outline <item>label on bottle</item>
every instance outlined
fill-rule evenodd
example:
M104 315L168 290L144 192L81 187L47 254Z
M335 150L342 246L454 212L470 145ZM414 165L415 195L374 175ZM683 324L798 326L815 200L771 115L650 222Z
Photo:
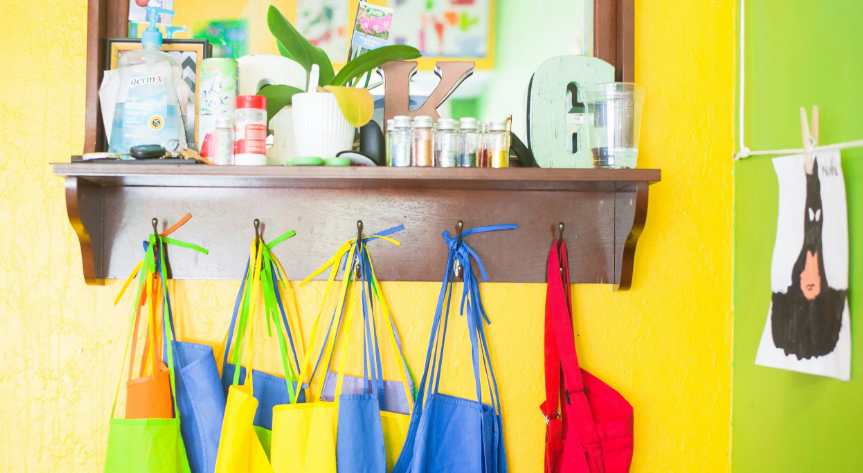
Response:
M237 70L237 61L227 58L209 58L202 61L200 76L201 80L199 116L199 124L198 145L201 146L206 136L215 130L216 117L223 116L234 116L235 102L238 89Z
M253 154L266 155L266 147L267 129L265 124L255 123L248 123L238 122L235 129L236 131L234 150L234 154Z
M132 146L152 144L163 145L169 140L178 138L179 112L177 105L170 105L167 87L172 83L167 75L170 69L159 65L150 70L136 65L125 84L125 96L117 103L112 131L111 151L127 154Z

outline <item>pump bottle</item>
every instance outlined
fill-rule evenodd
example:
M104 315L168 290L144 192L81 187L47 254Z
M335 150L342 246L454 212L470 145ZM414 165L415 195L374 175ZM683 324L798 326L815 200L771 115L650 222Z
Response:
M176 82L181 80L182 70L178 60L162 50L162 34L156 26L157 17L161 14L174 15L173 11L150 6L148 15L150 24L143 33L141 41L142 49L124 52L119 59L118 68L120 79L120 86L116 103L110 140L110 152L128 155L132 146L155 144L164 146L173 140L178 140L179 149L187 148L186 133L178 102Z

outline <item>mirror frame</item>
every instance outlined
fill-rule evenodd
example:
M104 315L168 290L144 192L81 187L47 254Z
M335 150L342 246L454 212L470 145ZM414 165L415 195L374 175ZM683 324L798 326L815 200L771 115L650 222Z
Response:
M107 38L127 37L129 0L88 0L86 80L85 129L84 154L107 148L104 137L101 113L98 100L98 93L103 74L102 69L107 52ZM615 77L617 81L634 82L634 0L594 0L594 20L593 24L594 56L610 63L615 67Z

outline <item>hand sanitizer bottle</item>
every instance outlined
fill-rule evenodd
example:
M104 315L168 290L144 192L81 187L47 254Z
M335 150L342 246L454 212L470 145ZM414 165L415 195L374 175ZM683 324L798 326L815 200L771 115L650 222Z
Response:
M120 78L120 83L113 121L110 143L110 152L128 155L132 146L152 144L163 145L172 140L178 140L179 150L187 147L185 130L179 108L176 84L181 79L182 71L179 61L166 52L161 51L162 34L155 25L159 14L175 15L173 11L150 7L148 13L150 24L143 33L141 41L142 50L126 51L120 57L118 67Z

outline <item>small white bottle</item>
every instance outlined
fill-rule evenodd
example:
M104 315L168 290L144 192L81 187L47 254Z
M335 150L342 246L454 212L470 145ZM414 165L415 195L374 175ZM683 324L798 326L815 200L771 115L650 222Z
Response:
M212 147L213 155L211 160L214 165L234 165L234 129L233 120L229 117L220 116L215 119L215 127L212 135L214 140Z

